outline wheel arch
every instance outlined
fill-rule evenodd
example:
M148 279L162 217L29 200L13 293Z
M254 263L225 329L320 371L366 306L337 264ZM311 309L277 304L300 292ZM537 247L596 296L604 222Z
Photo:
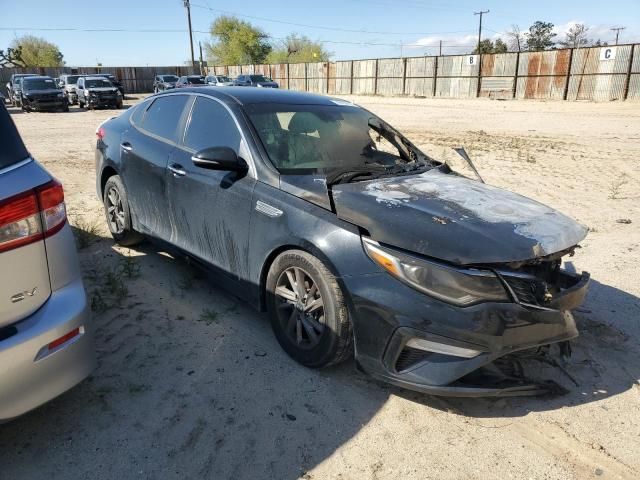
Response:
M322 251L322 250L312 243L308 241L300 239L296 239L296 241L281 245L273 249L267 256L262 266L259 281L259 307L260 311L266 311L266 279L271 266L276 258L281 254L287 251L294 250L298 250L303 251L314 256L320 260L337 280L345 296L347 295L345 289L334 265Z
M119 174L117 170L111 165L106 165L102 170L100 180L100 197L102 198L104 195L104 188L108 179L113 176Z

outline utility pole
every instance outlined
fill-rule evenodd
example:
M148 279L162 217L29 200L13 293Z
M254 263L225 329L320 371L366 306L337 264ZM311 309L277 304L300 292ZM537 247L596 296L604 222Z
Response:
M479 15L479 31L478 35L477 52L479 54L481 53L480 49L481 45L481 41L482 23L483 14L488 13L489 13L489 10L485 10L487 11L474 12L474 15Z
M191 22L190 5L190 0L183 0L184 6L186 8L187 12L188 24L189 31L190 47L191 55L192 69L195 65L195 60L193 43L192 26Z
M439 56L442 56L442 40L440 40L439 43Z
M199 43L199 50L200 68L200 74L203 75L204 75L204 69L203 64L204 66L203 58L201 42L197 42Z
M615 27L610 29L611 31L615 31L616 32L615 45L618 45L619 35L620 31L624 30L627 28L625 27Z

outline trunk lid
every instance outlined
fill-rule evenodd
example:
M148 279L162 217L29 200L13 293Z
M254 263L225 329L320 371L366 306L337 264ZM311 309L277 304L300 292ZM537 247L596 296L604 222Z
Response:
M331 188L337 216L366 229L374 240L424 255L462 265L525 261L561 251L576 245L586 236L587 229L572 219L549 207L520 195L459 176L434 169L422 174L335 185Z
M30 158L18 133L5 108L1 106L0 111L0 196L0 328L18 322L37 310L48 298L51 291L45 244L42 234L34 240L22 245L12 239L29 229L37 232L36 222L40 222L39 213L32 215L35 196L34 188L51 181L51 177L43 168ZM15 220L29 216L29 220Z

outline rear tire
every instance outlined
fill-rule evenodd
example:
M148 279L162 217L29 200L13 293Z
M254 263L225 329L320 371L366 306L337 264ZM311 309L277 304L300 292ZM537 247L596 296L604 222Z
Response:
M273 262L269 270L266 281L267 305L274 333L281 346L294 360L310 368L319 368L340 363L353 355L353 339L352 328L342 290L335 278L321 261L309 253L299 250L290 250L279 255Z
M122 180L117 174L109 178L105 185L103 193L103 202L108 226L113 238L119 245L126 246L132 246L140 243L144 240L144 236L133 229L127 195Z

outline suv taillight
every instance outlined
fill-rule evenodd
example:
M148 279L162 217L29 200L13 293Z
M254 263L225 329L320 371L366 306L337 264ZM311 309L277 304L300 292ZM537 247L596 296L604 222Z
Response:
M0 253L20 247L43 239L56 233L64 226L66 219L66 212L62 185L58 181L54 180L37 188L0 202Z

